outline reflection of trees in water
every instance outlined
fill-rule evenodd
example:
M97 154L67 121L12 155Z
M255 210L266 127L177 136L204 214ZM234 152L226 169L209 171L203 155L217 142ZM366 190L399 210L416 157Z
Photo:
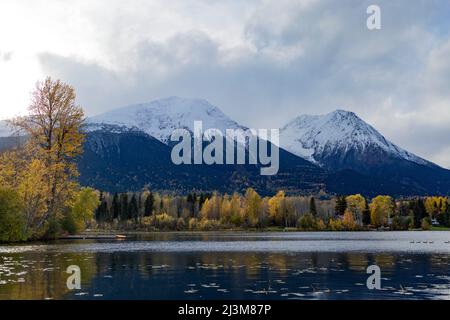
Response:
M289 271L289 265L298 264L310 265L310 258L303 262L284 254L269 254L238 252L197 252L193 253L177 252L164 253L162 252L118 252L114 253L98 253L95 258L99 274L107 274L114 273L118 271L138 271L139 275L150 280L152 276L165 273L169 270L178 269L185 270L190 273L197 272L203 273L206 272L211 275L225 272L231 274L243 274L247 277L258 277L264 270L276 272L280 274L287 274Z
M449 270L450 262L450 256L448 255L434 255L430 257L429 262L433 269L434 270L442 272L446 272L449 276L450 274Z
M69 291L67 287L67 278L71 275L66 273L67 266L76 265L80 267L81 271L81 283L82 289L88 286L91 279L95 276L96 272L95 260L93 258L94 254L83 253L45 254L41 253L37 253L15 254L9 255L15 264L11 271L15 274L8 277L0 277L0 280L14 280L6 284L0 285L0 299L26 300L33 299L49 299L47 298L59 299L63 298ZM25 282L18 282L19 278L23 278ZM28 272L23 275L16 275L22 272Z
M346 267L350 270L356 271L359 272L364 272L365 274L368 264L369 266L369 262L367 254L363 253L353 253L351 254L346 254L346 263L347 261Z
M387 253L385 254L374 254L373 257L373 263L378 266L379 266L383 273L383 275L390 274L394 271L395 271L396 263L396 259L393 253Z
M348 272L361 275L365 280L367 266L373 264L380 266L383 276L407 277L407 273L426 274L434 270L445 274L449 268L450 257L443 255L408 255L384 253L377 254L353 253L294 253L233 252L135 252L83 253L25 253L8 255L17 263L12 272L28 271L26 275L8 277L16 282L0 285L0 299L22 299L69 298L74 294L67 289L66 282L69 275L65 272L68 265L77 265L81 268L82 284L82 291L92 293L98 292L115 297L119 294L124 298L142 297L144 291L146 298L159 297L182 298L187 285L191 283L201 284L218 283L227 288L241 288L233 292L238 299L250 285L254 285L261 280L268 282L283 279L288 283L318 283L323 284L346 280L350 276ZM25 282L17 283L19 277L24 278ZM4 279L5 274L0 274L0 280ZM347 272L336 273L337 269ZM266 282L260 288L266 288Z

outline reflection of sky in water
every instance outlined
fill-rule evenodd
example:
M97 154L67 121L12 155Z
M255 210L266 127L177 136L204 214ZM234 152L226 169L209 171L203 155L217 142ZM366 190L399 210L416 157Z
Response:
M40 245L0 246L0 299L206 299L450 299L450 244L446 243L450 238L450 233L432 232L411 232L393 233L362 233L240 234L160 234L125 242L88 240L71 242L63 241ZM69 265L79 265L82 271L82 291L68 291L65 284L68 276L65 271ZM366 267L373 264L380 266L382 273L382 290L368 290L365 283L367 279Z

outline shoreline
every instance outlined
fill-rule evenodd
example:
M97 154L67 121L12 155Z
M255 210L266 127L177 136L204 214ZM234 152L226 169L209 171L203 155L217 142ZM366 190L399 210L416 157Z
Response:
M39 239L17 242L0 242L0 246L17 245L24 245L36 243L44 243L54 241L95 240L115 240L119 241L123 240L132 239L138 236L143 236L155 234L175 234L184 235L219 234L232 234L271 233L361 233L365 232L376 233L407 232L450 232L450 228L444 227L434 227L430 230L415 229L407 230L379 230L373 229L348 231L316 230L300 230L296 228L280 229L273 228L259 229L235 229L213 230L183 230L179 231L173 230L166 231L160 230L149 231L139 230L90 230L74 235L67 235L56 238L44 239Z
M313 230L301 230L294 228L290 228L288 229L236 229L214 230L188 230L176 231L172 230L166 231L160 230L150 231L134 230L136 231L114 230L108 231L106 230L90 231L76 235L71 235L60 237L54 240L81 240L96 239L101 240L116 239L120 240L134 236L142 236L156 234L177 234L181 235L186 234L186 235L205 234L223 234L268 233L266 234L275 233L360 233L364 232L379 233L402 232L424 232L428 231L435 232L443 232L450 231L450 228L437 228L429 230L416 229L408 230L383 230L369 229L365 230L343 231L321 230L323 231Z

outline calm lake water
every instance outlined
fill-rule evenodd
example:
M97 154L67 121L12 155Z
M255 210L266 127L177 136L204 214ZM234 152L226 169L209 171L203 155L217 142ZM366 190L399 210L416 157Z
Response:
M450 232L376 232L338 233L328 232L304 233L159 233L136 236L125 240L92 240L58 241L28 245L0 246L0 299L259 299L450 299ZM369 290L366 285L368 266L376 264L381 268L381 290ZM81 290L68 290L66 268L71 265L78 265L81 270Z

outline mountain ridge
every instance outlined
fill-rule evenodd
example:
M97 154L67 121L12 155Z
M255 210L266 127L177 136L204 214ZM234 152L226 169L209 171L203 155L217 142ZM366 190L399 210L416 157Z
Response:
M304 115L294 118L282 128L280 134L280 170L276 176L261 177L257 165L174 165L170 159L171 144L170 135L173 130L183 128L192 132L195 120L203 121L203 130L214 128L223 132L227 129L250 130L228 117L217 107L202 99L187 99L176 97L163 99L116 109L88 119L85 127L87 135L84 154L79 160L80 180L82 184L106 191L116 191L139 190L146 185L156 190L174 190L186 192L190 190L220 191L225 192L240 191L248 187L253 187L263 194L271 193L281 189L291 193L309 193L321 190L337 194L360 193L367 195L385 194L404 195L450 194L450 172L397 146L388 140L373 127L362 120L355 113L339 109L325 115ZM0 150L11 147L15 143L9 138L0 138Z

